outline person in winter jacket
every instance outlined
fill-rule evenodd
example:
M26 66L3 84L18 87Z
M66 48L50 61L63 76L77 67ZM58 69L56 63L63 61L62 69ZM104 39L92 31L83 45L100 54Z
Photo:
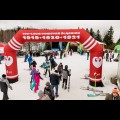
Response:
M51 100L47 94L44 94L44 93L41 89L38 94L39 98L39 99L36 100Z
M0 65L2 60L2 55L0 53Z
M109 63L109 53L107 51L106 56L106 63L108 61Z
M112 52L112 59L114 59L114 52Z
M49 58L50 61L53 56L52 55L52 53Z
M49 73L49 78L50 76L50 66L51 66L49 61L46 62L45 71L45 75L44 73L45 77L48 71Z
M38 69L34 75L34 79L36 84L35 87L34 91L36 94L36 92L39 88L40 80L42 79L43 81L43 79L40 74L39 70Z
M57 70L58 70L60 77L61 80L63 70L63 66L61 62L58 66Z
M110 62L112 62L112 52L110 52L109 55Z
M106 100L120 100L119 92L117 88L115 88L112 90L112 94L110 94L106 95L105 101Z
M50 82L52 86L52 88L53 90L55 86L55 92L56 90L55 94L57 98L59 96L58 93L58 87L60 79L60 77L57 70L55 70L55 72L50 75Z
M31 75L30 87L31 91L36 85L35 78L35 73L37 72L35 66L31 72L32 77Z
M63 54L63 50L61 50L60 53L60 59L62 59Z
M68 67L69 66L65 65L65 69L63 69L63 79L62 88L68 89L67 88L67 84L68 76L70 76L68 69ZM64 88L64 84L65 82L65 86Z
M28 57L28 53L25 54L25 58L24 62L27 62Z
M29 67L29 69L33 60L31 55L28 59Z
M3 100L8 100L9 99L8 94L8 86L12 91L12 86L10 86L9 82L6 78L6 75L4 74L3 74L1 79L0 77L0 86L1 90L3 93Z
M48 54L46 52L45 57L45 61L48 61Z
M71 57L72 56L73 50L71 48L70 53Z
M46 82L46 85L44 89L44 94L48 95L51 100L54 100L55 98L54 94L54 90L52 88L50 84L50 82Z

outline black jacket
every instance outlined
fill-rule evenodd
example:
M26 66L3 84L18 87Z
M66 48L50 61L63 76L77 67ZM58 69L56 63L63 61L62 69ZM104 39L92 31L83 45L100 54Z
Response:
M106 53L106 58L110 57L109 56L109 53Z
M50 76L50 83L53 85L59 85L60 78L59 74L55 73L52 73Z
M60 53L61 57L63 55L63 51L61 49Z
M0 82L1 93L2 92L6 92L8 88L6 83L2 82Z
M44 88L44 94L48 95L51 100L54 100L55 96L54 95L54 91L51 87L51 85L49 89Z
M12 88L9 83L7 79L2 78L2 80L0 80L0 84L1 92L7 92L8 88L8 86L11 90Z

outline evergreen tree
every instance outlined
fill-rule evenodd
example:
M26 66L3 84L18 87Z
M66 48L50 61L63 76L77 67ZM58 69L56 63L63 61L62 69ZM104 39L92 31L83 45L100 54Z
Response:
M95 33L91 27L89 34L90 32L90 34L94 39L95 37Z
M116 44L120 44L120 37L117 42L116 43Z
M90 32L88 28L87 27L86 30L89 34Z
M98 29L95 37L95 38L97 41L102 42L102 38L99 30Z
M113 44L113 36L114 30L113 32L113 27L111 26L107 33L105 35L103 39L103 40L106 44L108 46Z

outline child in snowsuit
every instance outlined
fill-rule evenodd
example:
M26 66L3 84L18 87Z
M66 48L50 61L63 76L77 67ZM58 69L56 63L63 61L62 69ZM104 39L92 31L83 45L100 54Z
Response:
M46 70L44 75L46 76L47 72L49 72L49 78L50 76L50 62L47 61L46 63L45 70Z
M36 94L36 92L39 88L38 89L40 82L41 78L43 81L43 79L40 74L39 69L34 75L35 83L36 83L34 91Z
M32 77L31 75L30 87L31 90L36 86L35 77L34 78L36 71L36 69L35 66L31 72Z

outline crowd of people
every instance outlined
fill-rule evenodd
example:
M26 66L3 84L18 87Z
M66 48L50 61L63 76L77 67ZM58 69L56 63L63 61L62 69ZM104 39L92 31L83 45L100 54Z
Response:
M112 61L114 58L114 52L110 51L107 51L106 54L106 62L112 62Z
M63 57L67 57L67 55L68 55L72 56L73 52L73 50L71 49L67 51L61 50L60 53L53 51L50 56L47 53L45 56L45 60L41 66L40 67L44 69L44 72L43 77L39 69L36 67L40 65L33 59L32 54L31 52L26 52L25 56L24 57L24 62L28 62L28 66L30 71L31 78L30 83L30 90L33 91L35 92L33 93L38 93L38 97L40 97L36 100L55 100L58 96L59 98L59 88L60 82L62 85L62 89L66 90L67 88L68 90L68 79L71 75L71 73L69 69L68 65L65 65L65 67L61 61L59 64L55 61L57 61L58 54L61 60ZM7 100L9 99L8 94L8 88L13 89L8 80L7 79L5 73L4 75L3 73L2 78L0 78L0 86L1 90L3 93L3 100ZM111 94L107 94L105 98L105 100L120 100L119 91L117 88L114 88ZM105 59L106 57L106 62L112 62L112 59L114 59L114 53L109 51L106 54ZM40 89L40 86L41 80L44 80L44 77L45 79L48 73L48 82L47 80L43 90ZM87 60L89 60L89 51L87 51ZM0 65L1 63L2 57L0 54Z
M67 89L67 85L68 77L70 77L69 71L68 69L68 65L64 65L66 66L63 68L63 64L62 63L58 64L57 65L56 58L59 55L60 55L60 59L62 59L64 55L65 58L67 53L63 50L62 51L61 49L60 54L57 52L59 51L53 51L50 56L47 54L45 54L45 60L41 66L40 67L44 69L44 74L43 74L46 78L47 72L49 75L49 82L46 82L43 92L41 89L38 93L39 99L37 100L42 100L44 99L49 100L53 100L58 97L59 97L59 85L61 80L62 82L62 88ZM33 61L32 54L27 52L26 52L24 60L24 62L27 62L28 60L29 68L31 71L30 89L32 90L36 93L39 89L41 79L42 80L44 80L39 70L36 66L37 66L37 63L34 59ZM69 50L68 53L68 55L70 51L70 55L72 55L73 51L71 50Z

